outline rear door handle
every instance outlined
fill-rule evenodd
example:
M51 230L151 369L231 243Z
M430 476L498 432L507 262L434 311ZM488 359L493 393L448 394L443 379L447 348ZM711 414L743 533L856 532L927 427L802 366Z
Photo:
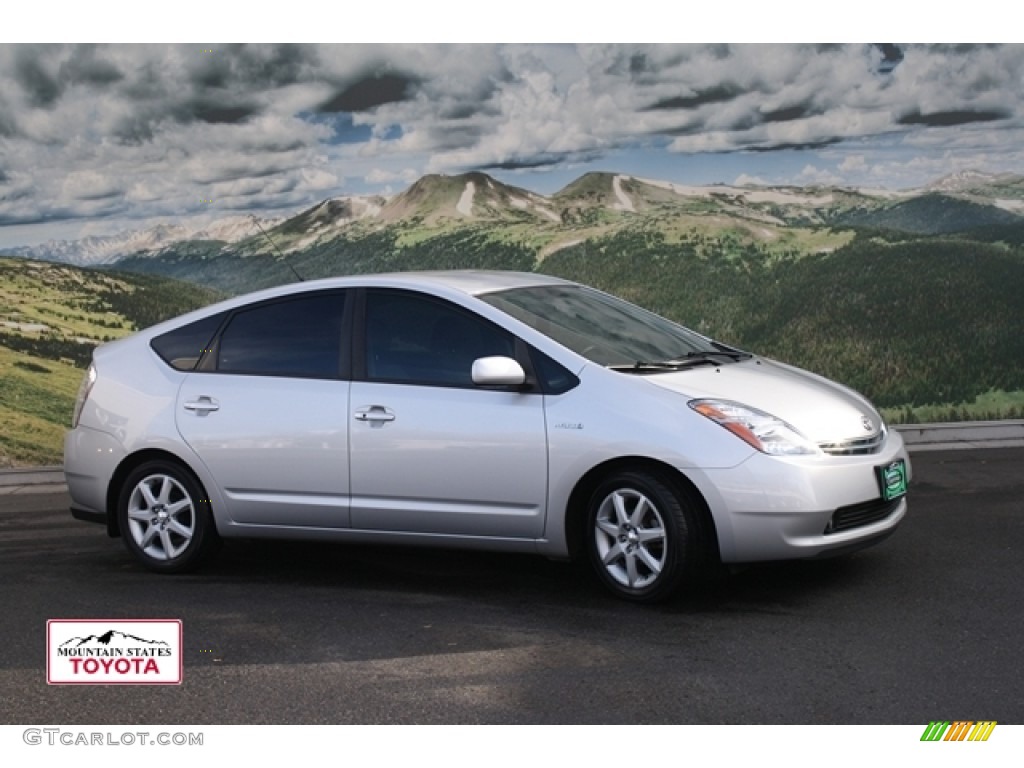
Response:
M182 406L187 410L196 412L204 416L206 413L219 410L219 404L211 398L207 396L200 396L197 400L191 401L186 401Z
M396 420L395 414L391 410L379 405L374 405L360 408L355 412L354 418L359 421L379 424Z

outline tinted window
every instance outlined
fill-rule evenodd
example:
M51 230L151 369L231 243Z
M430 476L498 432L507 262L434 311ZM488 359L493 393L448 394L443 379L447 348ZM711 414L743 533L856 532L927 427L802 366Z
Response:
M193 370L201 357L207 350L211 340L223 321L226 313L220 313L189 324L155 337L151 342L151 346L164 361L178 370L187 371Z
M341 357L341 330L344 307L344 293L332 292L313 294L262 305L235 313L219 340L217 367L218 372L314 378L331 378L339 376Z
M471 377L472 363L477 358L495 355L514 357L514 336L481 317L446 302L407 292L371 289L367 294L365 329L367 377L372 380L451 386L473 386Z
M531 348L531 355L535 371L545 393L550 394L562 394L572 389L579 384L579 379L574 374L539 350Z
M556 285L514 289L483 295L479 298L518 319L577 353L601 365L630 365L639 361L661 361L684 357L691 352L713 352L717 349L700 335L625 301L582 286Z

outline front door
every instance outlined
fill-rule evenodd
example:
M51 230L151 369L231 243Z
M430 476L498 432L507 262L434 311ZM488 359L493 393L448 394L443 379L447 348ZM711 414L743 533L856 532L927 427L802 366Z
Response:
M514 356L515 341L510 333L460 307L415 292L375 289L367 291L365 315L365 380L353 381L349 411L352 527L372 530L510 538L539 538L543 535L547 486L547 451L543 396L539 392L482 389L471 383L472 360L489 355Z

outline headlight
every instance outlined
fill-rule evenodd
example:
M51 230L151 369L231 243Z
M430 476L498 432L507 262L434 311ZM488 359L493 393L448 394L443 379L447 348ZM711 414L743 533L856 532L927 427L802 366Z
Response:
M86 373L81 383L77 394L72 417L71 428L74 429L78 426L79 419L86 400L96 380L96 371L94 365L90 364Z
M770 455L783 456L806 455L816 454L820 452L817 446L806 438L789 424L769 414L736 402L706 399L689 401L688 405L697 412L722 426L759 451Z

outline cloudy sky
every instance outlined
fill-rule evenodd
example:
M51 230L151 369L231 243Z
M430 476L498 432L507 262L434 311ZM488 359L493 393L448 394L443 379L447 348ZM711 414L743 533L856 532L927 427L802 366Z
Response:
M103 234L160 221L203 221L244 211L269 215L297 211L329 196L398 192L421 175L477 169L536 192L551 193L588 170L607 170L685 183L838 184L898 189L920 185L959 169L1024 172L1024 45L884 45L450 44L44 45L0 44L0 247Z

